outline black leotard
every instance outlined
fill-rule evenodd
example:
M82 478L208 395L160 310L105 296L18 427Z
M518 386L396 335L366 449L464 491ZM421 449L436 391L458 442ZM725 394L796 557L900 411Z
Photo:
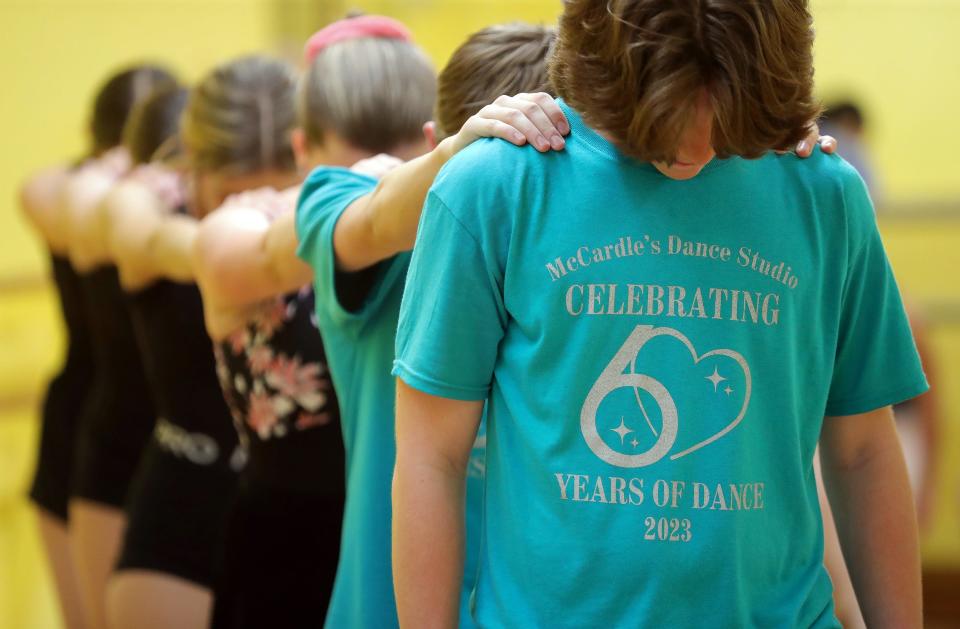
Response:
M344 493L344 455L337 403L327 367L322 340L313 321L313 291L306 289L277 300L267 312L217 345L218 375L250 459L241 476L241 488L228 539L225 566L217 589L213 627L237 629L270 626L275 628L322 626L337 565Z
M66 332L66 353L64 362L59 372L49 383L43 406L40 445L30 497L41 508L66 522L79 418L94 377L94 360L80 278L66 257L51 254L51 271L59 298L60 309Z
M205 329L201 296L195 284L161 280L144 289L128 295L138 341L142 349L148 380L155 399L157 415L185 432L206 434L216 442L220 454L229 459L238 443L230 412L224 400L216 373L213 345ZM206 457L199 454L198 464L206 464Z
M80 276L95 367L93 383L81 413L73 496L119 508L123 506L132 476L154 425L155 413L127 305L120 287L116 266L103 266Z
M210 588L220 562L226 524L233 505L238 470L244 459L217 379L212 344L205 330L201 296L195 284L182 284L163 280L128 296L158 414L157 426L135 480L128 505L129 522L117 570L142 569L168 573Z

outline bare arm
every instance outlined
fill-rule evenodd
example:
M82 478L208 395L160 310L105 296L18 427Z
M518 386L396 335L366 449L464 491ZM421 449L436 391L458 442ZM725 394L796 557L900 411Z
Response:
M67 233L61 220L59 204L63 189L69 175L66 166L56 166L34 173L20 188L20 203L26 217L54 253L65 256L68 249Z
M152 267L158 276L175 281L187 283L195 281L195 274L192 261L192 251L199 229L198 221L191 216L179 214L163 217L147 244L147 253L152 263Z
M569 133L569 127L558 105L546 94L520 94L515 97L502 96L469 119L459 133L442 141L433 151L400 166L385 175L372 193L359 198L350 205L337 222L333 238L337 267L345 271L357 271L371 266L400 252L412 249L423 204L431 184L442 167L455 153L481 137L498 137L519 145L529 142L541 151L560 150L564 145L563 134Z
M414 389L398 380L396 414L397 455L393 486L393 570L398 613L401 625L407 627L453 629L457 627L464 558L464 505L466 467L481 417L483 402L464 402L432 396Z
M295 290L309 283L313 279L312 269L296 256L297 242L294 208L297 190L284 192L281 201L289 206L273 220L262 210L240 204L232 204L215 211L203 221L192 253L200 285L206 300L222 308L244 308L271 297Z
M936 464L939 459L940 423L938 406L939 400L939 391L937 385L936 365L929 337L929 330L921 311L917 306L907 303L907 310L916 345L926 377L931 386L930 390L915 399L921 426L924 449L924 459L920 470L921 478L916 498L919 525L921 532L931 525L937 486Z
M59 212L65 231L71 263L79 272L85 272L97 266L111 262L107 233L108 221L105 213L102 208L102 202L116 182L116 177L102 172L98 169L85 169L69 177L65 184L61 199Z
M106 197L103 204L107 219L108 246L110 253L118 268L122 285L128 290L136 290L155 280L159 274L151 254L150 243L168 212L164 210L156 196L143 185L135 182L125 181L114 187Z
M841 550L836 526L825 489L823 485L819 451L815 455L814 466L820 507L822 515L824 535L824 563L833 584L835 612L844 629L861 629L865 626Z
M824 481L833 511L840 541L857 597L867 626L881 628L922 627L922 603L917 525L910 487L890 408L886 407L866 414L825 418L820 440L821 461Z
M403 164L384 176L373 192L358 199L349 206L338 221L334 231L333 243L338 268L348 272L361 270L401 252L412 248L424 199L436 175L452 154L452 144L449 138L442 142L431 152Z
M137 290L161 278L184 282L193 281L191 250L197 229L197 221L190 216L173 214L171 208L163 202L151 188L139 182L128 180L116 185L105 198L102 211L106 218L106 231L110 256L118 267L122 284L126 290Z

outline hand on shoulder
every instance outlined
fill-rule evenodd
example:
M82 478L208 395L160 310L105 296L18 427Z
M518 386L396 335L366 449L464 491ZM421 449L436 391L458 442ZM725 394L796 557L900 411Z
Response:
M382 153L373 157L361 160L351 166L350 170L379 180L389 172L404 163L403 160L388 154Z
M502 95L468 119L459 132L451 138L450 144L453 155L478 139L485 137L494 137L506 140L518 146L529 144L541 152L552 150L562 150L565 145L564 136L570 133L569 124L556 100L546 93L541 92L530 94L522 93L515 96Z
M186 202L186 194L183 176L176 171L156 163L138 165L132 170L126 180L142 186L151 192L161 203L165 209L171 210L182 207Z
M295 186L284 190L277 190L271 187L264 187L235 194L228 197L216 212L223 212L240 209L249 210L255 210L261 213L271 221L295 208L296 201L300 191L300 186Z

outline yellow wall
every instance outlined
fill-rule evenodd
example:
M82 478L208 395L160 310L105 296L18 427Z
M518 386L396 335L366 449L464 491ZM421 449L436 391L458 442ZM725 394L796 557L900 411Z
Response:
M952 199L960 203L960 126L957 115L960 98L960 3L955 0L813 0L817 31L816 50L817 83L824 95L844 94L853 95L866 104L878 171L890 201L909 202L918 199Z
M189 1L121 0L78 1L74 0L6 0L0 3L0 19L3 35L0 39L0 80L3 84L0 110L3 132L0 154L0 279L41 269L39 247L18 216L14 200L17 183L34 168L80 154L86 145L84 131L91 94L107 74L131 62L153 59L167 64L186 79L193 80L214 64L236 54L263 48L270 40L272 6L268 0L195 0Z

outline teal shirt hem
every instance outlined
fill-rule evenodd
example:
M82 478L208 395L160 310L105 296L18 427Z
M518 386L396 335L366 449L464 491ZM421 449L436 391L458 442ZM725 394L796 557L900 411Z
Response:
M397 359L394 363L392 374L400 379L409 386L422 392L439 397L463 401L483 401L489 396L489 387L478 388L457 386L431 378L420 373L410 367L401 360Z
M829 404L825 411L826 416L846 416L866 413L912 399L928 391L930 387L926 377L922 377L909 384L878 394L866 397L840 401Z

